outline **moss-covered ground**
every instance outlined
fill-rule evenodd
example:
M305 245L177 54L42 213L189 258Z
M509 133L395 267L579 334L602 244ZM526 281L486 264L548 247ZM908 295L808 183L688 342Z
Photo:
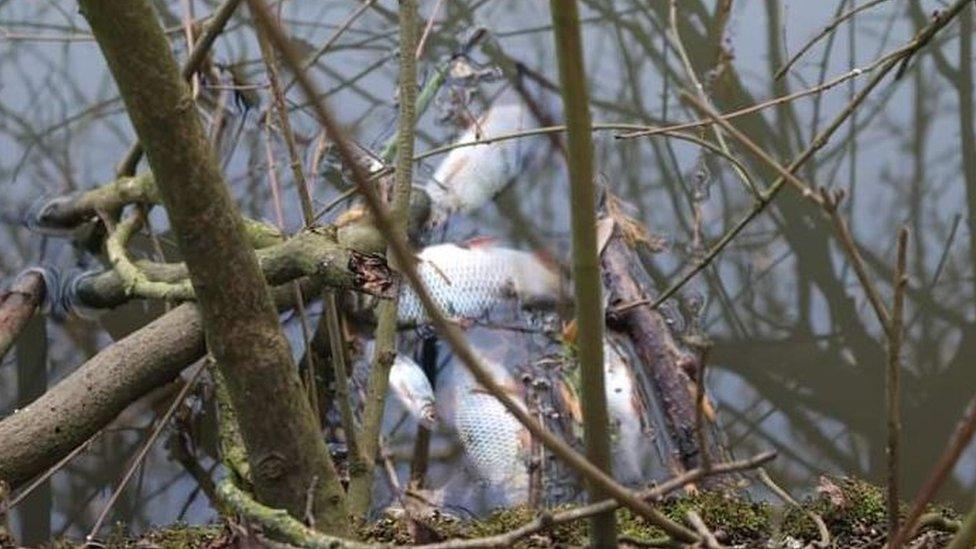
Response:
M786 507L719 492L702 492L668 499L658 504L664 513L675 521L684 521L689 509L697 512L723 546L753 548L798 548L814 546L820 539L820 533L809 512L815 513L822 518L830 533L830 546L841 548L881 547L884 543L886 522L883 490L862 481L844 478L826 480L814 495L802 502L802 508ZM424 518L421 525L401 518L385 518L360 527L360 537L369 542L403 545L415 544L420 534L427 541L454 538L475 538L505 533L535 519L535 511L526 507L517 507L499 511L481 520L462 520L443 513ZM261 539L260 534L240 524L221 524L190 526L178 524L156 530L136 538L127 536L121 524L104 542L107 548L195 548L254 547L252 543ZM923 525L910 546L917 548L936 548L944 546L958 526L956 513L948 509L933 507L923 519ZM586 546L586 522L579 521L560 525L524 538L513 547L525 548ZM621 546L652 547L665 545L663 532L625 510L619 510L617 514ZM5 538L0 528L0 547L12 547L12 539ZM58 548L76 546L68 540L48 546Z

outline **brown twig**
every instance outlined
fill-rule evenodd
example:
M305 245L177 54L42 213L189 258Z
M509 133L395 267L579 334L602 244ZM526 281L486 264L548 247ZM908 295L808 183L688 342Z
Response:
M950 440L926 481L919 490L912 505L899 530L891 535L888 548L900 548L904 542L914 534L915 526L930 501L949 475L976 431L976 395L970 401Z
M802 46L798 52L792 56L788 62L774 74L773 79L778 80L782 78L801 57L819 41L828 35L842 23L847 20L852 18L861 12L872 8L889 0L872 0L862 5L857 6L840 15L826 25L824 29Z
M347 17L324 43L312 54L303 61L300 70L304 72L311 68L335 43L351 26L368 9L373 5L376 0L366 0ZM292 79L283 89L286 94L296 83L298 79Z
M678 0L669 0L669 27L666 35L670 40L672 46L677 52L686 76L692 86L693 92L701 104L710 105L706 90L697 75L682 41L678 26ZM746 174L745 170L736 166L734 170L754 197L759 198L760 192ZM721 129L713 125L711 127L718 145L726 155L731 155Z
M143 462L152 446L163 430L168 424L169 420L183 401L196 382L208 363L208 359L203 359L197 366L172 402L170 406L159 420L127 469L107 502L99 514L90 532L86 537L86 541L91 542L95 540L96 536L108 514L135 472Z
M9 290L0 296L0 361L5 356L44 299L46 294L46 289L43 275L37 270L28 270L23 273L14 281Z
M266 67L270 87L272 92L273 104L282 137L285 143L294 184L298 191L304 224L307 229L314 223L314 209L310 186L305 174L302 161L295 140L284 92L281 87L276 56L263 33L258 33L259 48ZM300 286L294 283L298 316L302 332L306 358L305 383L310 405L316 418L321 417L315 382L317 377L316 372L316 362L310 348L312 333ZM284 220L282 212L280 191L274 192L280 188L273 165L274 158L270 144L270 123L267 122L268 140L269 175L275 200L278 226L279 230L284 230ZM270 120L270 116L266 116L266 121Z
M760 467L757 472L761 482L783 501L794 508L803 512L813 521L817 528L820 538L818 546L822 548L826 548L831 546L831 538L829 530L822 518L819 514L811 510L805 508L780 486L766 473L765 469Z
M191 52L181 70L181 74L185 80L189 81L203 65L205 60L218 36L222 33L226 25L241 2L241 0L225 0L213 14L203 34L198 41L194 44ZM134 141L130 146L125 156L117 166L116 173L121 176L134 174L137 165L142 155L142 148L138 141Z
M937 13L930 23L919 31L911 41L895 51L884 56L876 62L880 66L865 86L853 97L830 123L814 137L810 143L786 168L790 173L794 173L813 157L815 153L825 146L829 139L860 106L888 74L898 66L900 62L929 43L933 37L958 15L969 4L969 0L956 0L951 6ZM707 266L761 213L765 210L781 189L787 180L780 176L765 192L762 199L754 203L753 208L719 239L700 260L696 261L683 275L663 292L659 296L654 303L655 308L671 297Z
M687 510L686 517L688 521L699 534L702 539L701 545L708 549L721 549L721 546L713 533L708 528L701 516L694 510Z
M0 505L0 515L3 515L22 501L52 476L63 468L80 454L88 450L94 441L103 431L98 431L86 441L78 446L21 490L4 505Z
M435 23L436 19L444 0L437 0L437 1L432 9L427 23L416 47L415 57L418 61L421 59L427 40Z
M324 312L327 332L329 336L329 341L331 356L331 363L336 383L335 396L340 414L341 422L349 456L357 456L361 454L358 438L358 433L350 399L349 384L345 354L345 344L339 316L335 293L328 290L324 295Z
M900 465L899 446L901 431L900 390L901 350L904 337L904 306L907 283L906 263L907 259L908 229L903 227L899 234L896 269L893 282L894 296L890 324L887 329L888 349L888 359L886 381L887 409L887 498L888 532L897 532L899 525L899 477Z
M397 349L397 318L398 301L396 296L390 300L381 302L377 308L377 324L375 332L375 344L366 389L367 393L362 418L362 428L359 439L361 454L352 458L361 460L355 469L351 468L349 491L350 509L354 516L365 516L368 511L372 495L373 470L378 453L381 426L389 387L389 374ZM417 43L418 0L400 0L399 12L399 110L396 145L396 167L390 207L391 228L400 238L406 238L409 218L409 206L412 183L417 98L418 90L415 52ZM308 95L310 100L316 95Z

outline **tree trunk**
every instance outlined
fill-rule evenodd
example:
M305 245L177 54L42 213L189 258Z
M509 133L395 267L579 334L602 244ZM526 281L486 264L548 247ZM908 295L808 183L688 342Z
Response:
M349 532L344 494L305 395L255 255L247 241L242 219L221 176L192 99L149 0L118 2L103 0L80 0L80 4L115 79L152 170L191 277L209 346L227 381L251 465L256 496L262 503L304 518L308 493L317 525L326 532L342 535Z

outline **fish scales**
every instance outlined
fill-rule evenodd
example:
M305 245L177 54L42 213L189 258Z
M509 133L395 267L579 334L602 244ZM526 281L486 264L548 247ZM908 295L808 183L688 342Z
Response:
M483 388L466 368L452 369L454 378L450 381L455 387L455 406L453 416L454 428L461 446L476 478L482 483L483 488L510 504L525 500L528 487L528 474L527 461L530 436L526 430L501 402ZM482 358L481 364L504 390L513 393L517 391L517 385L511 373L499 362Z
M431 180L425 187L432 204L432 226L441 223L452 213L470 213L488 202L506 186L517 174L531 146L521 138L485 144L481 144L453 149L439 165ZM532 120L531 115L524 106L516 104L505 104L492 107L483 115L458 139L457 144L470 143L524 130Z
M527 302L544 301L555 301L559 291L559 276L531 253L494 246L461 246L454 244L441 244L425 248L419 255L418 273L435 301L449 317L472 319L482 316L495 306L507 300L515 299ZM428 317L415 291L405 287L401 294L398 311L401 322L420 323L428 321Z
M520 440L523 428L510 412L492 395L479 392L471 392L459 403L455 418L456 427L462 447L481 480L492 483L517 481L526 474L525 462Z

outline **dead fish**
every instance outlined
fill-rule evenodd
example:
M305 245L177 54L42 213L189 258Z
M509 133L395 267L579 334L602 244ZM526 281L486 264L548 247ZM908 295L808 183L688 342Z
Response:
M389 384L390 390L407 412L423 425L428 428L432 428L437 420L434 392L429 380L426 375L417 363L403 354L397 354L389 374Z
M605 390L613 437L614 472L617 479L642 479L642 457L647 449L644 422L647 412L640 395L631 365L627 361L617 343L608 337L604 341L604 372Z
M432 205L430 226L439 226L453 213L468 213L481 207L502 190L518 173L533 146L532 140L510 139L492 143L475 145L453 149L443 160L425 187ZM484 114L458 139L457 144L470 143L524 130L532 123L532 116L524 106L516 104L505 104L492 107Z
M491 240L481 239L463 245L445 244L430 246L419 253L418 271L435 301L449 317L457 319L474 319L483 315L494 306L508 300L515 300L522 304L535 306L554 303L558 299L560 288L559 275L538 254L497 246ZM423 323L429 319L415 292L405 287L400 295L399 320L405 323Z
M504 405L472 379L461 385L457 399L454 421L461 445L479 479L487 485L503 489L505 499L512 503L524 498L528 485L528 470L527 465L529 433ZM482 361L502 385L514 391L515 382L502 366L494 362Z

